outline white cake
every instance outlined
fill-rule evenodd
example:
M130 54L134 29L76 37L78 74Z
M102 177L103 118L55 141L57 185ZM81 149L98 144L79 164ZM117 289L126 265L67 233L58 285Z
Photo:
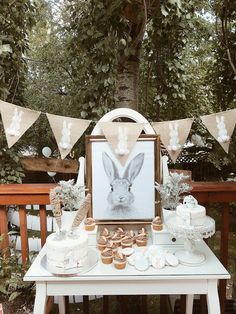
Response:
M206 215L206 210L204 206L198 205L198 203L196 199L190 195L191 196L186 196L184 199L183 204L177 206L176 211L177 223L182 224L194 226L199 226L204 225L204 223Z
M83 264L83 260L87 257L88 251L88 236L86 232L82 230L76 232L76 237L72 237L67 234L64 237L60 238L56 232L48 236L46 240L46 249L47 263L52 266L67 269L76 267Z

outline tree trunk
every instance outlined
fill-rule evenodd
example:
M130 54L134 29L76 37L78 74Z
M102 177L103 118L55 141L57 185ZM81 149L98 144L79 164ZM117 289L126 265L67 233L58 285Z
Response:
M136 110L137 110L138 106L138 101L139 79L139 60L138 55L137 56L133 56L126 60L124 64L119 66L117 78L116 96L118 100L116 104L116 107L123 107L130 108ZM139 55L140 48L137 48L137 55L138 53Z
M136 0L131 4L127 4L123 12L124 17L129 21L130 27L130 34L129 34L132 39L129 48L131 54L128 56L121 56L120 64L118 70L116 90L116 99L117 97L116 107L123 107L130 108L136 110L138 109L139 76L140 54L141 46L147 22L147 8L146 1L142 0Z

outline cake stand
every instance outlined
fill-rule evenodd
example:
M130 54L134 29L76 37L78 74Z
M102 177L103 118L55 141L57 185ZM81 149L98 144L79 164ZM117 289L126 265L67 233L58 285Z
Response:
M204 224L200 226L194 226L186 224L181 224L177 219L176 215L172 215L174 216L169 217L165 223L170 233L176 237L180 237L184 238L184 249L179 250L175 252L176 257L178 257L180 263L184 265L191 266L197 266L201 264L205 261L206 257L201 251L197 250L195 245L197 240L201 240L202 239L211 237L215 232L215 220L208 216L205 217Z

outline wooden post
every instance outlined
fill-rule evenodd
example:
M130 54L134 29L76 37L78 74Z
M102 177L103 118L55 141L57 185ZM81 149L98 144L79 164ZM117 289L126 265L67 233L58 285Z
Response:
M83 313L85 314L89 314L89 296L83 296Z
M6 206L2 205L0 205L0 233L3 237L1 244L1 249L4 255L8 256L9 254L9 245L8 228L8 222L7 215Z
M225 268L227 268L228 264L228 250L229 230L229 203L224 203L223 206L222 216L221 223L221 244L220 257L221 261ZM220 296L221 312L224 313L225 311L226 291L226 280L220 280L219 291Z
M41 242L41 246L42 248L44 244L45 244L47 236L47 223L46 206L44 205L40 205L39 209L40 219L40 226Z
M108 314L109 312L109 296L103 296L103 314Z
M19 214L20 228L21 244L22 258L22 262L23 264L28 262L28 239L27 224L27 220L25 207L24 205L20 205L19 208Z

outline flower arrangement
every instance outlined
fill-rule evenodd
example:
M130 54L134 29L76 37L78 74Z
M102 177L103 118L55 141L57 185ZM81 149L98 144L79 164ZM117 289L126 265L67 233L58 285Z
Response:
M183 181L189 179L189 176L184 175L183 173L178 173L174 172L169 174L169 178L165 184L158 184L156 181L155 186L156 190L160 193L162 206L163 208L171 210L175 210L180 201L183 197L183 193L188 193L192 188L190 185Z
M55 199L59 201L63 205L62 209L65 210L70 211L74 211L78 209L84 200L85 198L85 187L80 185L74 184L74 179L66 181L59 181L59 186L58 186L53 189L55 193Z

